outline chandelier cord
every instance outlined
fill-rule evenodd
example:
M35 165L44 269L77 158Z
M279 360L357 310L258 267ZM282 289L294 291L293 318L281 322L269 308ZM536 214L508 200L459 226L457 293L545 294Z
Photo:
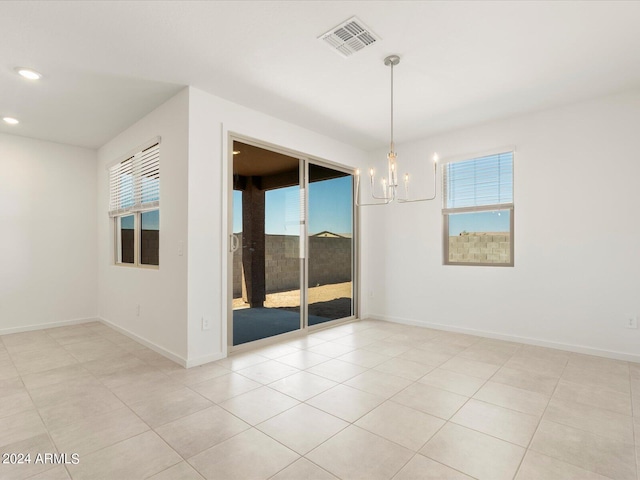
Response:
M390 65L391 69L391 116L390 114L391 121L390 130L391 134L390 145L390 151L393 152L394 148L394 79L393 72L394 64L393 61Z
M433 174L433 196L425 198L409 199L408 183L409 179L408 174L405 174L405 198L401 198L397 193L398 186L397 179L397 171L396 154L394 151L394 68L400 61L399 55L390 55L384 59L384 64L391 67L390 98L390 150L387 156L389 170L388 175L388 185L387 178L383 176L382 181L383 196L377 196L375 192L375 174L373 168L369 170L371 193L372 198L376 200L382 200L382 202L366 203L360 203L360 171L356 170L355 200L356 206L372 206L387 205L395 201L399 203L411 203L435 200L437 192L437 154L434 153Z

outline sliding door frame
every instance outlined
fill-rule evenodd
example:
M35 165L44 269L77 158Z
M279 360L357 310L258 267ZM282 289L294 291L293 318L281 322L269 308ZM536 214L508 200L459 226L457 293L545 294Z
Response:
M349 317L345 317L324 322L310 326L308 324L308 309L309 305L305 303L306 324L308 332L312 332L347 322L359 319L358 302L359 294L358 260L359 256L358 239L359 226L355 204L355 169L353 169L315 158L309 157L305 163L307 178L310 164L332 169L338 171L349 174L351 179L352 187L351 210L352 208L351 271L351 280L352 286L351 291L352 313ZM305 255L306 271L308 271L309 254L310 250L309 245L310 236L308 234L308 222L305 222L305 236L306 246ZM309 193L307 188L305 194L305 219L308 221ZM305 289L308 295L308 278L306 278ZM305 187L309 187L308 186L305 178Z
M358 211L355 207L355 169L293 150L229 131L227 137L227 234L224 240L227 256L227 290L226 294L227 350L228 354L257 348L289 339L293 339L324 328L359 320L359 292L360 288L359 269L359 222ZM297 330L234 346L233 341L233 257L232 245L233 226L233 143L236 141L299 159L299 175L304 217L300 229L300 248L304 250L301 260L300 277L300 328ZM351 257L352 283L352 314L348 317L328 321L309 327L308 322L308 280L307 275L309 263L308 206L309 195L308 191L309 163L320 166L333 169L350 175L352 180L352 253Z

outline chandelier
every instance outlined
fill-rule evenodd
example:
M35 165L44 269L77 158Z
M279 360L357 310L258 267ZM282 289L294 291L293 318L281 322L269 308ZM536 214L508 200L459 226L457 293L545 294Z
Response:
M436 188L437 166L438 157L435 152L433 156L434 171L433 190L433 196L426 198L410 199L409 194L409 174L405 172L404 179L404 196L399 195L397 155L394 149L394 105L393 72L394 66L398 65L401 58L397 55L390 55L384 59L384 64L390 67L391 73L391 94L390 149L387 155L388 167L388 175L380 180L382 194L376 193L376 186L375 169L369 168L370 186L370 192L373 199L381 201L370 203L359 203L360 176L360 171L356 169L356 206L363 206L387 205L395 201L399 203L406 203L427 201L434 200L436 196Z

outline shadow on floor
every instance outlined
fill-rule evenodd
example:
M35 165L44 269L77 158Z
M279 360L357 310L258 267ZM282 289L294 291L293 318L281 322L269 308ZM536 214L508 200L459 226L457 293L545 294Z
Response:
M299 307L282 307L280 308L246 308L233 311L233 344L237 345L297 330L300 325ZM339 318L351 316L351 298L341 298L335 300L317 303L309 305L309 325L315 325Z

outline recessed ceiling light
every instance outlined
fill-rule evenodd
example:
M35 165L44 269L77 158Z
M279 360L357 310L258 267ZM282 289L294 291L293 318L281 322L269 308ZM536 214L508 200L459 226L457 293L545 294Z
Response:
M42 78L42 74L34 70L28 68L22 67L16 67L15 70L18 74L24 78L31 80L38 80Z
M12 117L3 117L3 121L6 123L11 125L15 125L19 123L19 120L16 119Z

